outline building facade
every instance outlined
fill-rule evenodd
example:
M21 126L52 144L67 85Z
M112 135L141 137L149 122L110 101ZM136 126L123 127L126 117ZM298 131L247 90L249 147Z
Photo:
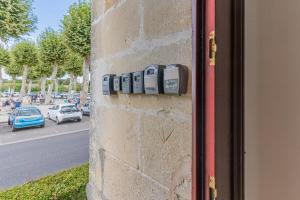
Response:
M192 0L93 0L92 9L92 58L91 89L93 96L93 107L91 115L90 173L89 182L87 188L89 200L155 200L174 199L187 200L191 199L192 123L192 94L191 85L192 45ZM106 96L102 94L102 76L106 74L119 74L144 70L149 64L181 64L187 66L189 70L188 91L183 96L159 95L129 95L120 93L116 95Z

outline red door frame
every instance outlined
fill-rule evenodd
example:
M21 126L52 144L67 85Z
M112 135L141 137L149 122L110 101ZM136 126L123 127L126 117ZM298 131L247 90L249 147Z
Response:
M205 32L205 17L204 13L205 9L205 1L193 0L192 2L193 28L193 40L192 71L192 97L193 101L192 130L192 183L192 200L204 200L205 182L204 183L205 172L204 168L205 160L205 147L204 149L205 141L205 125L205 119L204 115L205 111L205 67L205 56L204 52L205 46L204 40L203 40Z
M214 30L215 23L210 20L214 20L214 16L207 15L207 8L214 9L214 5L206 4L212 0L192 0L193 24L193 68L192 73L193 103L193 146L192 150L193 154L192 171L192 200L207 200L208 190L208 178L210 175L214 176L214 144L210 145L210 149L206 148L207 141L214 141L214 92L214 77L214 67L209 69L207 56L208 46L208 37L209 31ZM231 167L230 176L232 200L244 200L244 18L245 12L244 10L245 0L231 0L232 16L230 29L232 36L230 46L228 50L232 52L232 56L231 61L232 65L231 72L231 92L230 94L232 98L230 110L231 110L231 128L232 132L231 153ZM207 104L207 100L212 100L212 102ZM211 24L205 24L208 20ZM214 10L209 12L214 13ZM208 123L211 126L207 127ZM207 91L209 88L210 92Z
M192 171L193 175L192 198L195 200L209 200L209 184L211 177L215 177L215 64L210 62L209 41L212 32L215 32L215 0L206 0L201 1L193 0L193 78L193 154L193 160Z

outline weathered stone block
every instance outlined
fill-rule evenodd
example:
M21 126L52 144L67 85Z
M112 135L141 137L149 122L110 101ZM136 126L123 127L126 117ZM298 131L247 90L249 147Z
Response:
M180 32L189 29L191 29L192 25L192 11L191 0L144 0L144 31L147 39L158 38L162 36L177 32Z
M133 54L126 55L119 57L111 59L106 60L107 64L111 66L110 70L118 74L125 72L130 72L140 70L144 70L147 65L154 64L169 64L178 63L184 65L188 67L190 72L189 75L189 88L188 93L191 94L191 77L192 55L192 49L191 34L188 34L185 39L180 40L176 42L162 46L158 46L152 47L154 49L144 49L140 51L135 52L135 49L132 49ZM149 43L148 46L151 47L151 43Z
M190 193L191 189L191 140L192 130L191 116L192 112L191 69L192 63L191 20L191 0L95 0L93 4L93 15L100 15L95 7L100 8L103 12L107 11L101 19L93 26L92 35L92 91L95 102L93 106L94 110L91 118L92 124L92 149L90 180L94 188L94 195L97 199L122 200L144 200L191 199ZM171 64L176 63L186 65L189 69L188 93L180 97L164 95L155 96L118 94L114 96L103 96L101 80L102 76L109 73L118 74L143 70L148 65L153 63L164 64ZM146 38L140 37L144 32Z
M95 20L104 13L104 9L103 0L93 0L92 3L92 23Z
M174 187L174 185L180 185L181 181L189 179L189 175L191 172L191 163L188 161L191 156L191 146L192 142L191 138L192 134L192 127L191 118L184 122L179 122L171 118L166 118L154 116L142 115L141 120L142 133L141 140L141 168L142 172L158 181L162 184L170 188ZM172 184L172 177L175 173L178 178ZM180 167L185 163L184 167Z
M127 166L123 161L117 160L113 158L106 154L104 162L104 176L102 177L105 181L104 182L104 186L102 191L103 195L108 199L113 200L167 200L168 191L166 188L162 187L154 181L148 177L143 175L139 172Z
M123 105L132 108L144 110L150 110L159 114L163 111L170 112L170 115L179 116L183 113L186 115L191 115L192 111L191 92L191 78L192 80L191 67L192 54L191 39L186 39L173 44L156 48L151 51L143 51L120 57L106 60L104 64L102 63L93 67L93 77L95 84L94 84L96 104L99 102L102 104L113 105ZM108 97L102 95L101 77L107 73L113 73L120 74L126 72L130 72L142 70L151 63L167 64L174 63L182 64L188 66L189 72L188 93L180 97L176 96L162 95L157 96L137 95L128 95L120 94L117 96L112 96Z
M118 2L118 0L104 0L105 7L105 11L109 9L113 6L117 4Z
M97 37L93 46L93 50L96 58L101 58L105 56L112 55L122 50L127 48L137 39L139 35L140 23L138 0L128 0L120 6L105 15L105 16L94 28L94 35Z
M97 115L95 120L97 121L96 128L97 132L93 134L95 134L96 143L98 148L109 152L115 156L125 161L131 166L138 169L138 151L139 143L138 122L138 118L135 113L129 112L116 108L96 107Z

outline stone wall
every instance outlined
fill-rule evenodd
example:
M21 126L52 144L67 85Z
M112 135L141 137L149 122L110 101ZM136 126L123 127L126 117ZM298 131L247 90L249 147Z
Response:
M192 37L191 0L93 0L92 41L92 88L93 102L91 118L90 171L90 181L87 188L89 199L94 200L154 200L175 199L186 200L191 199L191 149L192 123L191 118L192 110L191 87ZM163 95L158 96L132 95L121 94L114 96L103 96L101 79L104 74L119 74L141 70L150 64L171 64L178 63L188 66L189 72L188 94L179 97Z

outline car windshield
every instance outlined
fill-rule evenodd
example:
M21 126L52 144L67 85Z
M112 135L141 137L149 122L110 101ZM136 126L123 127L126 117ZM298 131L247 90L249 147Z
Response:
M23 110L19 110L18 115L19 116L25 116L40 115L41 114L39 110L37 109L25 109Z
M62 112L70 112L79 111L77 107L74 105L70 105L72 106L63 106L61 109Z

